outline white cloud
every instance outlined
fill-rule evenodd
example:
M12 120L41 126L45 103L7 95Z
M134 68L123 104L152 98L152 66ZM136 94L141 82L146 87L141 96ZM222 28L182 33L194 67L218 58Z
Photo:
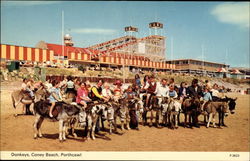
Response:
M108 29L96 28L78 28L76 29L72 29L72 32L80 34L95 34L108 35L116 33L117 31L112 29Z
M28 6L43 5L47 5L60 3L60 1L2 1L1 4L2 2L3 6L7 6L12 7L18 6L23 7Z
M211 14L215 16L220 22L232 24L237 25L243 28L249 28L249 11L250 3L248 2L236 2L232 3L223 3L216 6L212 9Z

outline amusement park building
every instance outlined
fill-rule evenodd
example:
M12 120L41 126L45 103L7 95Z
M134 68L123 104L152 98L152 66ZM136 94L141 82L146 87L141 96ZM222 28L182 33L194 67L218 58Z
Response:
M176 60L166 61L166 63L169 63L175 65L175 72L188 73L200 74L205 72L208 74L212 74L224 72L224 71L227 72L227 70L226 69L230 68L228 67L230 66L225 64L212 62L199 60L193 59L180 59Z
M67 33L64 37L64 45L48 43L41 41L37 44L35 48L26 47L18 46L13 45L1 44L1 59L22 61L41 62L61 63L68 64L81 64L94 65L116 67L129 67L149 69L166 70L170 70L175 69L175 64L170 64L165 62L166 58L165 53L165 37L155 34L146 37L140 38L135 37L134 33L138 31L138 29L132 26L124 27L127 35L122 37L98 44L85 48L75 47L72 41L72 37ZM163 27L162 23L154 22L149 24L149 28L154 29L155 32L158 29Z

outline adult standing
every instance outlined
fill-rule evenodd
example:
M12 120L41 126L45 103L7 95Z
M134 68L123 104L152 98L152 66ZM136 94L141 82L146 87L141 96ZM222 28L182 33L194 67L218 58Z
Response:
M124 98L128 100L128 105L130 120L129 125L131 129L135 129L139 130L138 125L138 121L137 117L136 112L135 102L133 102L135 98L137 95L137 94L134 90L133 92L133 87L131 86L129 86L127 90L124 94Z
M202 87L198 85L198 79L193 79L192 82L191 86L188 87L188 95L191 97L199 98L200 99L203 95L202 91Z
M188 87L188 95L194 99L199 101L201 97L203 97L202 87L198 85L198 79L193 79L192 82L191 86ZM193 113L193 122L195 127L199 128L200 126L198 124L198 117L199 113L198 110L195 110ZM199 106L198 104L194 104L191 106ZM194 107L193 108L197 109L200 107Z

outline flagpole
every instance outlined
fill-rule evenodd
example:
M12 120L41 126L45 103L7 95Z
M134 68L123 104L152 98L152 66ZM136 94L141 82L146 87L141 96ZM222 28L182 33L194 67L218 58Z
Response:
M64 58L64 12L62 9L62 55Z
M171 72L172 74L173 63L172 65L173 61L173 37L171 37L171 62L172 66L171 68Z

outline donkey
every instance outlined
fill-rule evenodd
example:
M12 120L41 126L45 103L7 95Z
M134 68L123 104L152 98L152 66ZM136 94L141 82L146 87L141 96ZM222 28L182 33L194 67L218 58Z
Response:
M81 109L81 110L77 116L71 118L69 122L72 135L76 138L77 136L75 132L76 127L77 128L81 128L86 129L88 133L90 133L87 138L88 140L89 138L90 135L93 139L94 138L91 133L92 128L93 124L97 122L98 118L100 115L104 120L108 120L109 124L110 124L110 133L112 133L112 127L111 125L114 125L114 115L113 108L107 103L89 103L87 109ZM92 110L92 109L94 108L94 114ZM93 120L93 119L97 119L97 120ZM101 110L103 111L100 111Z
M160 104L161 102L162 112L162 124L163 126L167 126L168 122L167 117L167 113L170 100L168 97L162 97L159 102Z
M229 110L228 103L226 102L208 102L206 106L205 105L205 110L208 114L209 115L209 119L206 127L209 128L210 123L213 118L213 125L214 129L216 127L215 122L215 116L217 112L219 116L219 127L220 127L222 120L223 115L224 113L226 117L228 114L228 108Z
M233 114L235 113L236 103L237 97L233 99L234 98L230 98L226 96L227 97L225 97L228 102L230 113Z
M69 121L69 129L71 129L71 132L75 139L76 137L77 139L77 134L75 133L75 129L77 128L81 128L85 129L87 126L87 114L85 110L81 109L78 115L72 117ZM68 133L68 130L67 131Z
M156 127L158 127L160 122L160 118L162 117L161 110L162 112L161 103L161 97L153 96L152 97L149 103L150 104L149 108L144 108L143 118L143 122L145 126L147 123L147 112L150 112L151 116L150 114L150 121L149 126L151 127L153 124L154 112L156 113L155 116L155 123ZM159 99L160 97L160 101Z
M178 117L180 113L181 109L181 103L176 100L172 98L170 98L168 104L164 106L165 119L169 124L171 129L177 129L178 127Z
M108 108L107 105L103 104L98 104L100 105L95 105L91 108L89 112L87 112L87 119L88 123L87 140L91 139L89 138L91 137L94 141L95 139L95 129L97 121L99 116L101 116L105 118L107 117L107 112Z
M184 100L183 99L182 105L182 109L185 117L184 122L184 127L187 127L187 116L189 116L189 124L192 129L192 125L197 126L195 127L199 127L198 122L198 116L200 112L201 114L201 103L199 99L200 98L191 97L193 98L188 98ZM192 118L192 122L191 120Z
M114 131L117 132L117 126L115 121L115 117L117 110L119 107L119 105L116 105L118 104L113 101L115 100L110 100L110 102L104 102L100 104L103 105L106 107L104 111L103 110L102 120L101 118L102 124L102 128L104 128L104 124L103 121L107 120L109 129L109 134L112 134L112 130L114 126Z
M63 102L57 102L54 108L53 113L54 118L50 118L49 113L49 107L52 105L47 101L39 101L34 104L34 106L35 120L33 125L34 131L34 139L37 139L38 137L42 137L41 128L42 123L44 119L44 118L53 119L57 119L55 120L59 121L59 141L61 142L66 140L66 131L69 118L70 119L74 116L78 114L79 114L81 107L77 106L79 105L67 104Z
M125 128L128 130L130 130L129 123L130 118L129 113L128 104L128 100L127 100L124 98L123 98L119 100L120 106L119 113L121 121L121 129L123 132Z
M142 117L144 110L144 104L142 100L140 98L136 104L135 103L136 109L136 113L138 121L139 124L140 122L140 120L141 122L143 118Z
M226 98L221 98L215 99L217 100L213 102L224 102L228 103L229 109L231 114L234 114L235 112L236 103L237 97L233 99L234 98L230 98L226 96L224 97ZM219 115L219 119L221 119L221 125L225 127L226 127L228 126L224 123L224 119L225 113L223 112L222 112L220 117ZM204 121L206 124L206 115L204 115Z
M42 86L42 87L35 91L34 90L34 95L35 97L34 102L32 99L29 93L22 90L16 90L11 93L12 104L15 109L20 103L23 106L25 106L25 114L28 115L33 115L31 111L30 110L30 105L40 100L44 100L49 96L49 92ZM15 115L16 116L18 116L17 112Z

